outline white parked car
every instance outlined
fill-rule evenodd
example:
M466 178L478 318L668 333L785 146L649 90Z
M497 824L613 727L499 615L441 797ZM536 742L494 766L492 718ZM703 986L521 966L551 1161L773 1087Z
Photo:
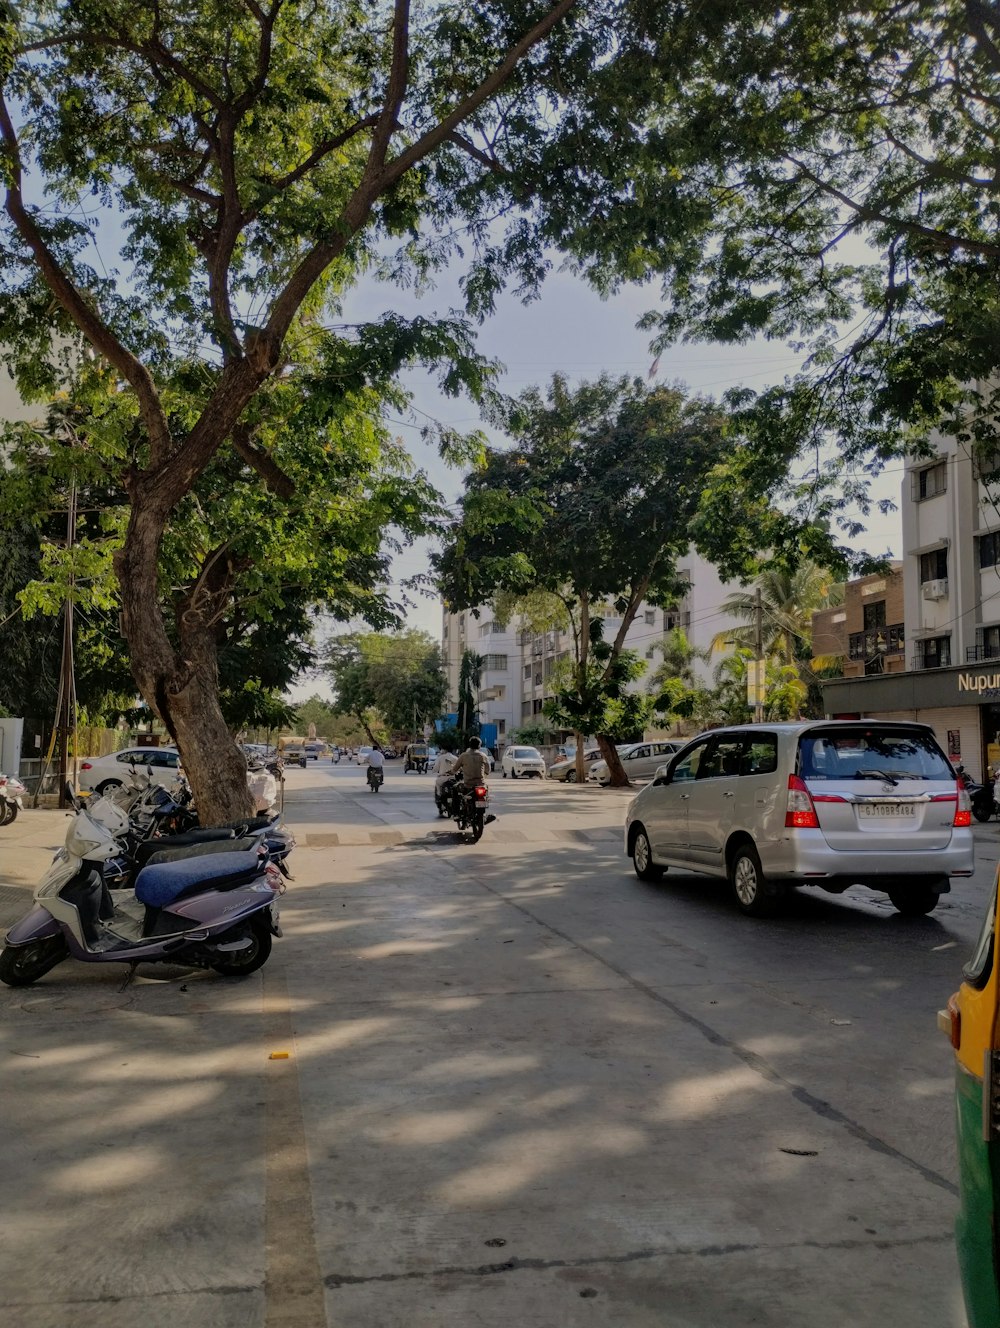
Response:
M630 780L654 778L658 768L684 744L678 742L660 740L616 746L623 766ZM607 763L602 759L592 763L587 778L606 786L610 778Z
M506 748L501 759L501 773L505 779L509 774L511 778L526 777L531 776L544 779L546 775L546 767L544 759L536 748L520 745L511 745Z
M175 747L131 748L103 757L89 759L81 762L79 768L79 786L81 791L91 790L100 793L105 793L123 784L132 766L149 774L153 781L169 787L177 778L180 766L179 753Z

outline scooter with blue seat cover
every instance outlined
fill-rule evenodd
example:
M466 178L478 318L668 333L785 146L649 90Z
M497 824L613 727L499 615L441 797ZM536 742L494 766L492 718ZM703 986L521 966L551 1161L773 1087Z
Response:
M268 861L266 849L255 837L248 848L225 851L146 864L136 878L134 896L119 892L114 900L101 872L102 864L121 850L113 829L91 815L67 785L67 793L75 810L63 849L58 852L35 893L33 908L8 931L0 960L0 980L13 987L31 984L69 956L86 963L167 963L211 969L226 976L244 976L263 966L270 954L273 936L281 936L276 903L286 886L278 870Z

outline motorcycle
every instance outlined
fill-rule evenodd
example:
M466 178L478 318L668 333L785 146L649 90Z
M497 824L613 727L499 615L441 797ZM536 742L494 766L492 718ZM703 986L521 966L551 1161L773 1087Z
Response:
M495 820L495 816L488 812L489 800L489 791L485 782L472 787L464 785L461 781L456 780L452 788L451 799L452 816L456 821L460 831L472 830L472 842L478 842L482 835L485 825Z
M23 798L27 791L26 787L17 778L0 774L0 826L5 826L13 822L16 818L19 810L23 810Z
M966 786L966 791L970 798L972 811L977 821L985 823L989 821L994 814L1000 813L1000 805L996 801L994 784L989 782L981 785L969 782Z
M108 802L96 818L67 785L67 793L75 812L64 843L35 893L33 908L9 930L0 958L0 980L11 986L29 985L70 956L86 963L164 962L211 969L225 976L243 976L259 969L269 957L273 937L281 934L275 902L285 888L282 878L258 847L149 864L139 872L132 898L113 900L99 867L120 850L117 835L126 831L129 818Z
M371 791L377 793L384 781L384 773L381 768L369 766L367 774L367 781Z

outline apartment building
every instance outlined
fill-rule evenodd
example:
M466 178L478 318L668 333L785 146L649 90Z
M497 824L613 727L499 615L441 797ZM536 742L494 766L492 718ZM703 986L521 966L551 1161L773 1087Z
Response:
M915 719L931 724L948 754L978 777L990 766L1000 767L1000 466L984 467L975 462L967 446L939 433L932 440L935 455L906 463L901 498L904 558L902 564L905 635L905 670L884 670L882 675L839 679L824 685L825 708L832 715Z
M843 661L842 672L845 677L861 677L906 671L906 638L904 622L904 579L902 562L893 562L886 573L873 575L847 582L843 604L815 612L812 621L812 649L815 657L838 657Z
M554 695L554 675L562 662L573 657L572 633L554 630L536 633L496 623L488 606L482 606L475 612L443 613L442 652L446 667L453 710L457 705L459 671L463 652L469 648L484 657L480 691L480 720L497 724L501 746L506 733L541 720L544 702ZM677 604L665 609L643 603L625 638L625 645L646 662L646 674L631 685L637 689L645 687L645 677L659 664L663 636L675 627L682 627L692 644L710 652L712 639L730 622L720 609L726 597L739 587L721 580L715 567L692 551L678 562L678 571L688 587ZM693 666L699 681L710 686L714 669L726 650L716 652L707 662L698 659ZM613 640L622 625L620 617L608 616L604 620L604 640Z

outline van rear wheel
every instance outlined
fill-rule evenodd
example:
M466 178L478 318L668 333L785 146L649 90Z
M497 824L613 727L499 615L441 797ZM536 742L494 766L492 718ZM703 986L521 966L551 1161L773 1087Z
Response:
M772 916L779 908L782 897L781 889L765 878L759 856L754 846L748 843L738 847L731 858L729 876L737 905L746 915L761 917Z

